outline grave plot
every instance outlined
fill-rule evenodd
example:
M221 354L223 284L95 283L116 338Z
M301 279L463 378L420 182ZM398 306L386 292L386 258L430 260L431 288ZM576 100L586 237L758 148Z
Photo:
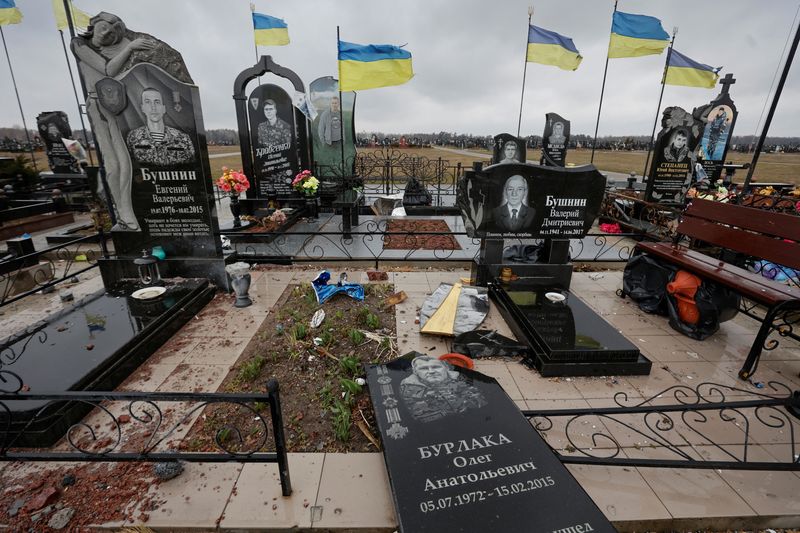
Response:
M289 452L365 452L378 450L373 411L363 381L358 379L363 373L363 365L395 358L395 316L393 307L387 305L387 298L394 292L391 284L364 284L365 298L362 303L339 293L320 306L310 284L288 286L249 344L220 387L220 392L240 392L258 389L270 378L276 378L281 386L287 444ZM225 431L226 426L248 427L252 413L224 407L207 409L184 442L184 446L191 451L214 449L213 435L233 440L234 435ZM326 316L318 327L313 327L310 322L320 309ZM243 450L259 436L244 435Z

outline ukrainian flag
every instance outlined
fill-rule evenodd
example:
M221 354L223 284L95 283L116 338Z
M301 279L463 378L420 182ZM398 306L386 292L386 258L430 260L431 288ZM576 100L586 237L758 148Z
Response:
M52 6L58 30L63 30L68 28L68 20L63 0L52 0ZM71 12L71 16L74 27L85 29L89 27L91 17L90 15L74 6L70 0L69 4Z
M17 24L22 21L22 14L16 6L14 0L0 0L0 25Z
M576 70L582 59L571 38L566 37L554 32L530 24L529 29L527 52L527 61L559 67L564 70Z
M673 48L670 53L667 71L665 79L665 84L707 88L712 89L716 86L719 77L718 73L721 69L721 67L716 68L697 62L678 52Z
M267 15L253 12L252 15L256 45L265 46L277 46L289 44L288 25L281 19Z
M411 53L393 45L363 45L339 41L338 48L339 82L341 91L355 91L403 84L413 77Z
M636 57L655 54L661 54L669 44L670 36L663 28L659 19L652 17L615 11L613 15L612 31L609 46L608 58L617 58Z

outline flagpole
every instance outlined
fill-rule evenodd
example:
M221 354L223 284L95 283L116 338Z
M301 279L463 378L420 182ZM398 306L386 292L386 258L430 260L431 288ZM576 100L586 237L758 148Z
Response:
M660 93L650 139L647 146L647 154L644 169L642 173L643 181L645 181L647 176L647 170L652 149L653 139L656 130L665 86L665 82L671 55L678 28L674 27L671 41L668 50L662 76Z
M340 143L341 151L342 175L343 182L344 182L345 172L345 139L343 113L343 101L341 87L341 76L339 76L339 80L337 84L339 91L339 99L340 131L340 135L341 139ZM340 28L337 24L337 68L339 64L338 55L340 36Z
M254 46L256 63L257 65L260 59L258 51L258 45L255 39L255 26L253 30L254 34ZM251 25L252 23L252 13L255 13L256 5L252 2L250 3L251 17ZM258 81L258 84L261 85L260 76L257 77Z
M794 39L786 60L778 85L760 136L746 177L743 186L743 192L748 190L752 178L771 123L786 80L794 58L797 49L800 42L800 24L796 29Z
M74 94L79 113L79 117L81 124L83 136L88 154L90 165L94 167L94 162L91 148L89 142L80 101L75 84L75 82L64 39L63 30L58 30L60 35L62 45Z
M608 51L605 63L603 79L601 89L600 101L599 103L594 136L590 161L590 165L593 162L596 146L599 124L600 119L605 86L607 75L607 71L609 60ZM616 13L617 9L618 0L615 0L612 16L612 30L613 28L613 14ZM609 41L609 48L610 46L610 39Z
M522 112L523 110L524 94L527 66L528 61L527 58L527 50L528 42L526 38L526 46L524 67L523 74L522 86L520 104L518 126L517 133L517 137L519 137L521 129ZM533 8L532 4L528 9L529 18L528 21L528 32L530 32L530 27L532 18Z
M9 54L6 43L2 26L0 24L0 36L1 36L11 76L12 82L15 92L21 116L26 138L29 144L33 167L38 174L38 167L36 163L34 149L26 123L24 113L19 94Z

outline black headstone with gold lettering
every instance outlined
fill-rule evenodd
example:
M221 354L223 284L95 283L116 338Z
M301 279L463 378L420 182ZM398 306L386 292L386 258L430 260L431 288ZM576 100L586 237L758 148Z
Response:
M400 530L406 533L445 532L551 532L556 531L611 532L615 529L495 380L477 372L453 367L435 358L413 352L386 364L369 366L367 379L380 433Z

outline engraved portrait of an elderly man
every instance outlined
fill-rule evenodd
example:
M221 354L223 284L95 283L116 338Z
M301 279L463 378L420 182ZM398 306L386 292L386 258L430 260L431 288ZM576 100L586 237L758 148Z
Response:
M413 374L403 379L400 385L400 396L414 419L421 422L431 422L455 414L459 414L471 409L475 409L485 406L487 402L480 390L469 382L467 378L455 371L446 363L432 356L418 356L412 362Z

